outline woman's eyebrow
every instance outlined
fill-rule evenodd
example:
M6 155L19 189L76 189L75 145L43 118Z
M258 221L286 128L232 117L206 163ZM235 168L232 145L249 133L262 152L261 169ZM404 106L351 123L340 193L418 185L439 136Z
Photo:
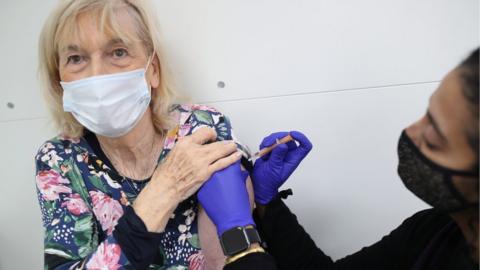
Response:
M131 46L130 42L125 41L124 39L118 38L112 38L114 39L110 39L106 45L105 48L107 48L111 47L115 45L123 45L127 47L129 47Z
M79 52L80 50L80 48L76 45L70 44L70 45L63 47L61 50L62 53L71 52Z
M427 116L430 122L435 130L438 134L442 140L447 141L445 136L439 127L438 124L432 115L430 111L427 111Z

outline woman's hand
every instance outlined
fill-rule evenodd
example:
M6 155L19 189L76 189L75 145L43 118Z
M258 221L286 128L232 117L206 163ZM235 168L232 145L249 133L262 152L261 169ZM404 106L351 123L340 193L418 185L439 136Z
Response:
M219 237L226 231L232 228L240 226L255 225L252 216L250 208L249 195L247 191L246 182L248 175L247 171L242 171L239 161L224 169L214 173L210 179L201 187L198 193L198 199L205 211L217 228L217 234Z
M136 213L143 221L150 232L160 232L164 229L169 218L179 203L195 193L200 187L214 172L225 168L239 160L241 156L240 152L237 152L236 144L232 141L224 141L214 142L218 136L212 128L202 128L190 136L185 137L179 140L164 161L156 169L149 184L144 188L135 201L133 207ZM204 144L208 142L213 142L211 144Z
M269 203L277 194L279 188L288 178L312 149L312 144L305 135L297 131L292 131L290 132L280 132L274 133L264 139L260 145L260 149L273 145L278 140L290 134L295 141L290 141L285 144L280 144L271 151L271 153L261 157L255 162L252 177L253 184L254 188L255 200L258 204L264 205ZM299 144L297 147L296 140Z

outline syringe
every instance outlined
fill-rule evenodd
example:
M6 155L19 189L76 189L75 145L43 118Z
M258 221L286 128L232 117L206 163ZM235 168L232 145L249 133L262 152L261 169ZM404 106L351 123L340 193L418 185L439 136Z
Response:
M292 135L288 135L280 139L276 139L276 143L268 147L264 148L252 155L249 161L255 161L256 159L269 153L277 146L280 144L289 142L290 141L295 140L290 136Z

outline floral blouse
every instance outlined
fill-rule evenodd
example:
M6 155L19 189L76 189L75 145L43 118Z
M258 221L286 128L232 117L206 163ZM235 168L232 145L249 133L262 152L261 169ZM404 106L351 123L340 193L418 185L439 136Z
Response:
M77 139L56 137L42 145L36 156L36 185L45 233L44 238L45 269L133 269L126 256L113 234L115 227L129 205L133 202L146 183L126 178L120 175L95 153L85 137ZM161 236L159 251L161 259L150 265L148 269L203 269L204 260L199 243L197 221L198 208L196 198L193 196L180 204L174 212ZM159 161L166 157L175 144L178 138L189 135L202 126L210 126L216 129L219 140L235 140L228 118L213 108L201 105L176 105L172 111L172 116L178 124L168 132ZM248 157L248 152L241 144L237 143L240 150Z

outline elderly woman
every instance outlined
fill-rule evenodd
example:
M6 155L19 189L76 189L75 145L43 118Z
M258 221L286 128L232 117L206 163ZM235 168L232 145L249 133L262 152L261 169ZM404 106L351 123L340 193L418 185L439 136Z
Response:
M221 267L218 259L224 260L216 238L214 225L200 208L194 195L198 188L215 172L237 162L245 152L240 145L235 143L230 124L227 118L219 112L206 106L172 104L174 95L161 54L155 18L144 1L110 0L63 0L45 23L40 39L40 70L44 84L45 96L60 135L43 144L36 155L36 182L45 231L45 269L203 269L209 261L211 268Z

